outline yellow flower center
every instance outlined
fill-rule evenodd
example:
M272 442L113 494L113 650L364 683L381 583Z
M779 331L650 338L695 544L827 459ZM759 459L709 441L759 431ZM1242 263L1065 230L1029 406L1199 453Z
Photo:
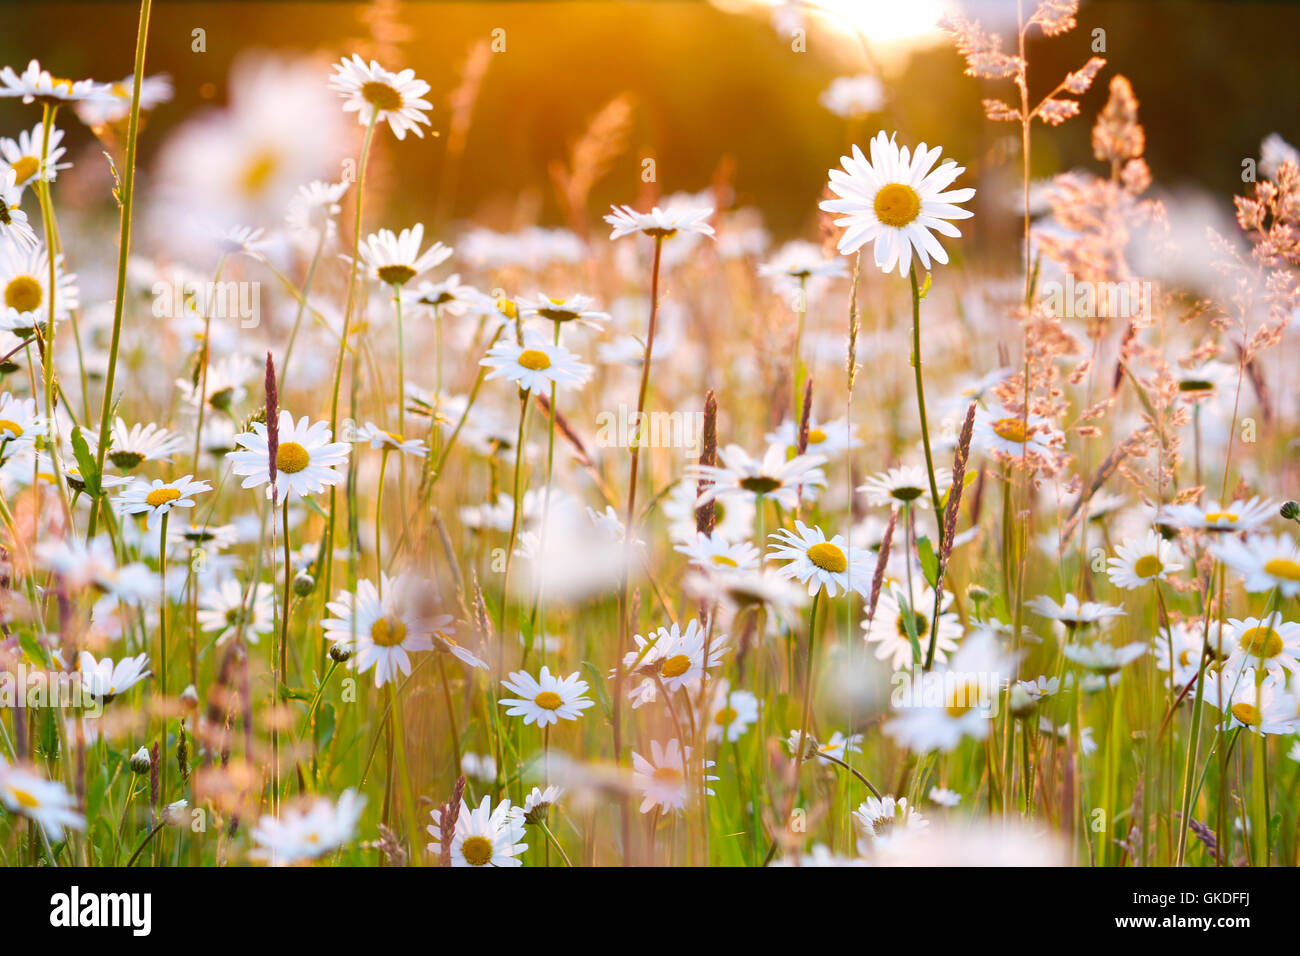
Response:
M1248 726L1258 726L1262 721L1262 715L1257 707L1248 703L1242 702L1231 705L1230 710L1232 715L1240 722Z
M40 807L40 802L34 795L27 791L10 786L8 789L10 793L17 801L20 806L29 809Z
M563 702L559 694L553 691L543 691L536 696L534 702L537 706L549 711L553 711L559 708Z
M661 783L672 785L679 784L683 781L683 775L680 770L672 767L660 767L655 769L652 775L653 779Z
M483 866L489 863L493 854L493 845L486 837L476 835L467 838L462 844L461 851L466 862L473 866Z
M718 566L734 568L738 567L738 563L733 559L726 555L714 555L711 559L714 565ZM0 422L0 428L4 424Z
M380 280L390 285L403 285L417 274L415 270L404 264L393 264L381 266L377 269L377 274Z
M1282 651L1284 646L1282 637L1274 628L1263 626L1256 626L1243 631L1239 640L1240 646L1248 653L1259 658L1272 658L1278 656Z
M1134 563L1134 573L1141 578L1149 578L1154 577L1160 573L1163 569L1163 564L1158 556L1149 554L1141 557Z
M727 705L716 712L714 719L715 723L721 726L726 726L736 720L738 716L737 710Z
M22 185L34 176L37 172L41 163L36 157L24 156L12 164L16 179L15 178L16 185Z
M375 644L384 647L389 647L400 645L405 639L407 632L406 624L399 619L386 616L378 619L371 626L371 638Z
M21 275L10 280L5 289L5 305L21 313L31 312L38 308L43 300L43 290L39 281L31 276Z
M920 210L920 197L912 187L901 183L892 183L883 187L877 194L874 201L874 209L877 217L883 224L898 228L906 226L916 219Z
M547 354L539 350L531 349L525 349L518 357L517 361L520 366L535 371L547 370L551 365L551 361Z
M389 84L376 81L369 81L362 85L361 94L366 101L382 111L396 111L402 108L404 101L401 93Z
M997 435L1007 441L1022 444L1026 441L1027 435L1025 423L1022 419L1011 417L1000 419L993 423L992 428Z
M267 150L255 154L245 167L240 178L240 184L246 194L255 196L261 195L269 185L280 166L280 161L278 155L271 151Z
M667 658L662 664L660 670L661 677L672 678L680 676L688 671L691 666L691 660L689 656L684 654L680 654Z
M960 718L976 707L979 701L978 684L967 682L954 687L946 707L947 713L954 718Z
M167 487L162 487L150 491L146 497L145 502L151 507L156 508L167 504L180 498L181 496L180 492L173 488Z
M1214 512L1205 514L1205 521L1210 524L1231 523L1235 523L1240 519L1237 514L1229 512Z
M0 419L0 434L8 433L11 438L20 438L24 435L24 430L20 425L13 421L5 419Z
M827 435L825 431L819 428L809 429L808 438L808 444L819 444L827 441Z
M1265 572L1275 577L1291 581L1300 581L1300 563L1290 559L1280 558L1274 558L1266 562L1264 566Z
M918 637L928 634L929 628L929 620L925 615L918 612L913 612L913 618L915 633ZM906 619L904 614L901 610L897 622L897 631L900 637L908 640L908 635L906 627Z
M819 568L834 573L839 573L845 571L847 566L847 560L844 552L837 546L829 542L821 542L808 548L807 553L809 560Z
M310 456L306 449L300 444L295 442L287 442L279 445L276 457L276 467L278 471L290 474L298 473L305 469L310 463Z

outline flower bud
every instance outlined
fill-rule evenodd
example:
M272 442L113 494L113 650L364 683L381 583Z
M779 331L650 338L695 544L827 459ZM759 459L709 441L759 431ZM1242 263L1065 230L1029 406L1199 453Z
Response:
M136 753L132 755L129 761L130 770L135 774L142 775L149 773L151 768L151 759L147 748L141 747Z

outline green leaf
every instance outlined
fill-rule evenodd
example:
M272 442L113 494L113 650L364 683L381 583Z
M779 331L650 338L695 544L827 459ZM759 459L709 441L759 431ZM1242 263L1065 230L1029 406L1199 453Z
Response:
M590 676L590 684L595 693L607 720L612 718L612 707L606 689L603 675L591 661L582 661L583 669L587 671Z
M925 577L932 588L937 586L938 568L938 561L937 556L928 537L923 536L917 540L917 547L920 560Z
M102 496L101 477L99 469L79 426L74 426L72 433L72 445L86 494L94 500Z

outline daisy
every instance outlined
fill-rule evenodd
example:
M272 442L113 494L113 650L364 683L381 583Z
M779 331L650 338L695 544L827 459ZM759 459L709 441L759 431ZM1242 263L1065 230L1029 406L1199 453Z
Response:
M646 674L649 681L658 680L669 693L673 692L701 678L706 670L717 667L726 651L727 636L714 634L708 641L709 650L707 662L705 658L706 631L696 619L690 619L684 632L676 621L669 627L661 627L647 636L635 635L634 640L638 650L628 652L624 658L624 667L630 671Z
M955 205L971 199L976 191L972 188L944 191L965 169L950 160L932 170L943 148L928 150L923 142L912 155L906 147L901 148L881 130L870 144L870 163L855 144L852 157L841 157L842 170L830 170L830 188L839 198L820 202L821 210L846 214L834 223L847 228L837 244L840 254L849 255L869 241L875 244L875 264L888 274L897 265L900 276L908 275L914 249L924 268L931 268L931 258L940 263L948 263L948 255L930 230L957 238L961 232L947 220L968 218L974 214Z
M528 847L522 840L525 834L524 818L508 800L502 800L493 810L490 796L485 794L480 805L472 810L462 798L450 843L449 852L452 867L517 867L523 865L520 856ZM433 823L425 829L434 838L427 846L427 850L436 857L440 857L443 850L441 843L441 811L435 808L431 813Z
M279 416L278 445L272 476L266 424L254 421L251 432L239 434L234 441L242 450L231 452L227 455L235 475L245 476L241 487L250 488L274 481L282 502L317 493L342 481L344 476L340 468L347 461L348 447L346 443L331 441L332 434L326 422L310 424L306 415L296 422L290 412L281 409ZM271 497L271 488L267 489L267 498Z
M733 743L739 740L758 719L760 706L758 698L751 692L741 689L731 690L728 680L722 678L714 688L706 723L709 740L723 739Z
M1252 733L1266 735L1295 733L1297 716L1295 699L1276 680L1267 678L1260 682L1253 667L1236 672L1227 668L1217 671L1207 670L1204 676L1203 700L1221 711L1227 717L1223 729L1244 728Z
M29 224L26 213L20 208L21 198L21 190L17 183L16 171L12 168L0 170L0 237L9 240L17 249L34 249L37 244L36 234Z
M403 575L392 578L382 574L379 589L369 580L359 581L355 594L342 590L335 600L327 603L327 610L336 616L321 621L325 639L355 652L348 666L361 674L374 667L376 688L396 681L399 674L409 676L411 672L410 654L434 649L433 635L444 631L452 619L448 616L425 617L416 580Z
M688 782L687 775L692 752L690 747L682 746L676 738L661 746L658 741L651 741L651 757L647 759L635 751L632 753L633 769L633 785L642 793L641 813L647 813L654 809L664 812L684 809L687 801L699 788ZM715 763L707 759L703 764L706 795L714 794L706 782L719 779L706 773Z
M1117 557L1108 558L1108 577L1115 586L1130 590L1139 588L1150 582L1165 579L1174 572L1181 570L1183 566L1173 560L1176 554L1174 545L1160 537L1156 531L1148 531L1144 538L1136 542L1130 541L1116 547Z
M1283 597L1294 597L1300 594L1300 546L1280 536L1255 536L1244 541L1230 538L1211 546L1209 552L1244 578L1243 585L1248 592L1262 592L1277 588Z
M562 797L564 792L561 788L554 786L547 786L544 790L535 786L526 797L523 805L520 809L520 814L526 824L535 825L545 822L547 810L556 803Z
M129 471L146 461L170 462L172 456L184 446L184 438L152 423L137 424L128 428L121 418L116 418L112 428L107 458L116 467L124 471Z
M846 118L858 118L878 111L883 107L885 100L884 86L880 79L873 74L864 74L837 77L819 97L819 102L833 114Z
M766 609L777 619L789 622L795 612L807 604L806 590L771 569L749 571L738 570L688 575L683 583L686 593L694 599L712 603L724 601L736 612L761 607Z
M993 410L977 409L972 443L978 449L1003 457L1020 458L1027 456L1050 456L1063 441L1063 435L1041 416L1029 415L1027 421L1024 416L996 406Z
M876 644L875 656L881 660L888 660L895 671L912 667L913 652L904 617L902 586L894 585L880 595L874 618L862 622L865 640L870 644ZM953 595L945 590L940 610L934 659L936 663L945 662L948 654L956 650L962 630L958 615L947 610L953 600ZM915 634L923 655L928 653L935 596L933 589L923 585L911 602Z
M803 240L795 240L785 244L770 261L758 266L758 274L772 281L774 290L780 295L786 296L824 286L827 279L846 276L848 270L840 258L830 258L824 254L820 245Z
M498 703L508 707L507 716L523 716L525 726L536 723L540 729L562 720L577 720L584 709L593 705L594 701L584 696L588 691L588 685L576 672L562 679L552 675L547 666L542 666L539 677L535 679L525 671L514 672L501 684L520 698L503 698Z
M190 474L178 479L165 482L157 478L151 482L139 478L116 499L117 510L123 514L146 514L146 528L153 531L162 519L174 508L192 508L195 504L193 495L211 490L211 486L205 481L192 481Z
M1300 671L1300 663L1296 660L1300 652L1300 623L1282 621L1275 616L1267 618L1228 619L1230 648L1227 664L1229 669L1239 669L1244 667L1261 668L1277 679L1286 680L1287 673Z
M21 75L8 66L0 70L0 97L21 97L24 103L29 104L38 101L54 104L90 100L106 100L112 95L108 87L90 80L75 81L53 77L48 70L43 70L37 60L32 59Z
M1178 528L1185 528L1215 532L1231 531L1242 532L1258 530L1272 518L1276 509L1276 503L1256 496L1247 501L1235 500L1225 506L1214 500L1209 500L1202 506L1191 504L1166 504L1159 515L1162 523Z
M691 540L674 545L674 550L687 556L692 564L706 571L717 570L755 570L759 567L761 555L757 547L747 541L730 543L715 532L711 534L696 532Z
M936 786L931 788L928 794L929 800L937 805L950 808L958 805L962 799L962 795L958 792L945 788Z
M1026 602L1026 606L1040 615L1060 622L1071 630L1076 628L1105 622L1114 617L1126 615L1125 611L1121 608L1097 602L1080 602L1075 594L1067 594L1060 605L1045 594Z
M1104 678L1110 679L1118 674L1124 666L1136 660L1147 652L1145 645L1135 642L1119 647L1099 641L1090 644L1070 643L1061 650L1066 657L1080 667Z
M777 444L769 446L761 460L753 458L741 446L732 444L718 450L719 466L693 465L686 468L687 479L709 483L704 492L698 496L697 506L719 499L741 498L752 503L761 496L772 501L790 511L799 505L803 487L820 487L826 484L825 474L820 467L826 460L821 454L806 454L787 459L785 449Z
M592 309L594 298L576 293L566 298L548 296L538 292L533 299L520 298L517 303L521 315L525 317L534 316L557 323L576 321L595 327L609 320L609 314Z
M360 245L360 254L368 276L394 288L402 286L446 261L454 251L440 242L436 242L422 253L423 225L418 222L414 227L402 230L399 235L385 228L367 237Z
M870 504L874 506L898 507L902 505L924 508L930 507L929 494L929 480L927 472L919 466L907 465L889 469L885 472L876 473L856 489L866 495ZM942 495L951 483L951 471L940 467L936 472L936 482Z
M843 417L820 423L810 419L807 440L807 450L830 459L838 456L849 450L861 447L863 442L856 436L856 426L851 424L847 418ZM766 435L765 440L771 445L781 445L789 451L798 451L799 427L792 419L786 419L779 427Z
M662 510L665 518L669 523L669 535L672 540L680 542L693 540L697 532L697 501L699 489L697 480L685 478L675 485L663 501ZM744 540L753 535L755 512L753 501L733 497L729 500L715 499L713 537L732 542Z
M63 839L64 829L85 830L86 820L77 810L77 799L59 783L45 780L32 769L9 763L0 756L0 804L9 812L27 817L40 825L49 839L56 842Z
M9 392L0 394L0 455L6 454L11 443L26 445L32 445L36 438L46 434L47 429L43 419L39 416L35 399L19 399Z
M367 422L356 434L355 442L368 444L370 448L397 452L415 457L424 457L428 451L423 439L407 439L394 433L382 430L372 422Z
M23 249L12 243L0 244L0 286L3 290L3 311L0 315L0 327L19 333L38 328L44 328L49 319L49 262L46 250L41 246ZM76 275L64 272L62 255L55 255L55 272L54 321L63 322L79 306L79 294L76 284Z
M424 307L440 315L462 316L473 311L485 315L495 311L495 305L492 299L472 286L462 283L459 274L454 274L439 282L424 281L412 290L404 294L403 303Z
M83 650L78 657L78 673L85 691L107 704L116 697L150 676L148 655L143 653L134 658L124 658L115 664L110 658L106 657L97 662L89 652Z
M820 528L807 526L801 521L796 521L796 532L783 528L771 536L780 543L769 549L769 555L776 559L790 562L777 570L779 574L796 580L806 585L810 596L824 590L833 599L842 590L846 593L852 590L864 595L868 593L874 572L874 561L866 551L848 546L842 534L828 540Z
M846 735L836 729L827 741L819 742L806 732L803 735L806 749L805 759L820 757L842 761L846 761L849 754L861 753L863 737L862 733ZM797 753L801 734L799 729L789 731L786 744L792 756Z
M582 385L587 381L591 370L572 352L562 346L553 344L532 330L526 330L522 346L513 341L499 342L489 350L479 364L492 370L485 378L490 379L502 378L516 382L522 391L545 391L553 384L559 386Z
M352 839L367 799L350 788L342 793L336 803L325 797L318 797L301 807L286 807L278 815L264 814L250 834L257 848L249 854L251 859L264 861L276 866L289 865L320 858L342 847Z
M0 136L0 156L15 172L16 185L22 189L41 181L51 182L55 180L59 170L70 168L72 164L57 162L67 151L61 144L65 131L54 126L50 129L48 147L45 143L43 123L37 123L31 131L21 131L16 140Z
M134 73L108 86L110 97L101 99L88 99L77 102L74 108L79 120L92 129L119 123L129 118L134 87ZM170 77L166 73L142 78L138 108L143 113L171 100L174 92Z
M336 218L341 211L340 200L349 187L349 182L330 183L317 180L300 187L289 204L286 219L290 232L310 246L314 246L333 237L337 231Z
M639 213L630 206L616 206L603 218L612 228L610 239L615 240L638 232L657 239L666 239L681 233L712 237L715 231L706 221L715 211L711 208L697 208L691 209L672 207L665 209L656 206L648 213Z
M180 389L185 402L196 407L204 400L212 408L218 411L228 411L244 399L247 393L246 384L259 369L247 356L235 354L209 364L201 382L195 383L189 378L177 379L176 384ZM224 429L229 428L223 423L220 427Z
M854 817L870 839L873 846L884 846L903 831L922 829L930 824L917 809L910 806L906 797L896 799L892 796L868 797L854 812Z
M218 634L217 644L222 644L242 628L243 639L249 643L257 643L259 637L272 631L274 624L274 587L266 582L259 582L253 589L250 601L241 582L231 578L201 593L198 600L197 621L204 632Z
M427 113L433 105L422 97L431 90L429 84L416 78L413 70L405 69L398 73L389 72L372 59L368 66L359 55L353 54L351 59L344 58L334 68L328 86L345 97L344 112L356 112L362 127L387 121L396 139L403 140L408 129L422 138L423 132L419 125L431 125Z
M1181 689L1199 674L1203 649L1210 651L1210 668L1226 661L1232 649L1229 645L1231 634L1229 628L1221 630L1218 622L1212 620L1207 634L1204 621L1193 620L1175 622L1171 628L1163 630L1155 637L1153 644L1156 666L1163 671L1170 672L1172 685Z

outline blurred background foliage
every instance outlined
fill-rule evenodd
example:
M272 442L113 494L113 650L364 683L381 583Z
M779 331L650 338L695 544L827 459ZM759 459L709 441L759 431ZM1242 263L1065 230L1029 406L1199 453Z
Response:
M1001 169L1012 176L1018 149L1015 126L986 122L979 102L984 95L1012 99L1010 83L980 83L966 76L947 36L928 34L902 42L865 37L891 91L888 111L853 124L821 107L818 97L835 76L872 70L860 44L840 19L809 12L804 53L775 29L771 9L730 0L726 9L702 0L509 2L165 2L155 2L147 73L169 72L176 85L176 99L151 115L141 148L146 169L166 133L198 109L223 102L229 67L243 50L266 48L318 55L324 63L354 51L375 55L389 68L411 67L433 86L434 126L444 134L386 154L380 166L401 222L440 218L434 208L448 141L449 100L471 47L504 28L505 51L490 56L445 215L505 229L531 221L566 224L550 172L609 100L626 92L633 108L625 148L591 192L588 210L593 216L610 203L645 198L641 161L655 158L659 192L698 191L721 179L734 185L736 204L759 206L777 237L811 231L825 176L852 138L863 143L877 128L898 129L902 141L940 143L984 185ZM1241 191L1241 164L1271 131L1300 143L1300 118L1295 101L1300 64L1293 47L1300 30L1300 3L1181 0L1085 0L1076 31L1050 40L1035 33L1029 52L1035 99L1091 56L1095 28L1105 29L1107 68L1083 100L1082 116L1058 128L1035 129L1035 176L1092 163L1088 134L1113 72L1129 75L1139 97L1154 181L1165 190L1197 186L1225 198ZM31 0L4 5L0 61L19 68L35 56L58 75L116 80L130 72L138 5L127 0L86 3ZM961 6L1013 38L1016 0L969 0ZM30 108L5 100L0 103L0 129L12 135L38 118ZM73 158L98 155L91 134L68 121ZM861 0L864 24L881 8L900 9L917 0ZM192 52L192 30L204 29L206 52Z

